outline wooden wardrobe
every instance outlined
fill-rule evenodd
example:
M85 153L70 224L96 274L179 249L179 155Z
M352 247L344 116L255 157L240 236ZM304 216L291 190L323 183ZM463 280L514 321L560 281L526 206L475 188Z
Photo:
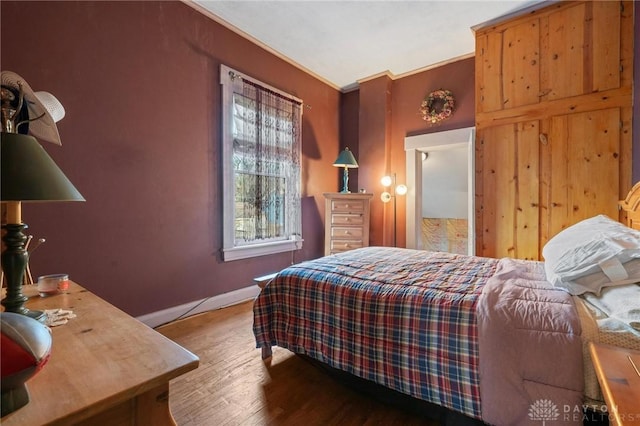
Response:
M622 219L617 204L631 189L632 149L633 1L563 1L523 15L476 29L476 224L477 230L476 255L541 260L541 251L546 241L563 229L583 219L599 214Z

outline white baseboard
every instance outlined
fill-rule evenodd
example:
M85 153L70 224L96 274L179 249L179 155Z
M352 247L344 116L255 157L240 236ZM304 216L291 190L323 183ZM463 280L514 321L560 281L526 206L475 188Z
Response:
M180 318L186 317L204 312L218 309L254 299L260 293L260 288L255 285L203 299L176 306L137 317L137 319L152 328L165 324Z

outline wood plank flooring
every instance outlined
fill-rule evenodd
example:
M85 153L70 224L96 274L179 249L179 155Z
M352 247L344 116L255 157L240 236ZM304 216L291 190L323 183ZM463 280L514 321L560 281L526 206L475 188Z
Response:
M269 366L262 361L252 333L252 301L202 314L159 327L158 331L194 353L200 357L200 367L170 382L170 407L179 426L266 425L426 425L434 426L438 424L361 394L329 376L323 371L302 358L282 348L276 348Z

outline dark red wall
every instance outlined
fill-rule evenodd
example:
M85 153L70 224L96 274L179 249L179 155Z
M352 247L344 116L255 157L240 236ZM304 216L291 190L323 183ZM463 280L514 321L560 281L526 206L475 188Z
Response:
M359 128L359 161L364 163L367 169L359 168L358 187L374 193L371 203L371 232L370 236L372 245L392 245L393 225L393 217L390 205L385 205L378 196L384 189L379 181L386 172L396 173L398 183L405 183L406 160L404 146L404 138L408 136L465 127L475 126L475 100L474 83L475 59L471 57L420 72L401 78L392 80L390 84L387 76L361 82L359 90L343 95L341 117L351 118ZM437 125L432 125L422 120L419 110L422 100L431 92L440 88L451 90L457 102L453 117ZM404 197L397 197L397 246L404 247L406 243L406 228L404 219L406 207ZM353 139L353 127L350 134L343 129L340 137ZM384 108L390 108L387 115Z
M633 88L634 92L633 97L634 101L633 112L633 124L632 128L633 136L633 148L632 152L633 160L633 182L634 184L640 181L640 6L634 0L634 61Z
M52 92L66 108L66 117L58 123L63 147L45 143L44 147L88 201L81 203L23 204L23 219L34 236L48 239L31 258L32 274L69 273L71 278L132 315L140 315L252 285L252 277L281 269L293 261L290 253L225 263L221 261L222 231L221 208L222 204L219 67L223 63L302 99L311 108L305 108L303 123L303 251L295 253L294 262L323 255L323 192L337 190L338 170L331 165L339 153L339 112L340 92L242 38L179 1L91 2L1 2L1 68L19 73L34 89Z
M404 148L404 137L466 127L475 126L475 57L466 59L460 60L394 81L393 94L394 92L391 160L392 168L397 171L398 183L405 182L406 160ZM453 114L449 119L435 125L428 123L421 118L419 108L424 98L433 91L440 89L448 89L453 93L455 100L455 109ZM404 219L398 220L397 229L397 244L401 247L406 246L406 223ZM406 214L405 197L398 197L398 210L397 217L404 218Z

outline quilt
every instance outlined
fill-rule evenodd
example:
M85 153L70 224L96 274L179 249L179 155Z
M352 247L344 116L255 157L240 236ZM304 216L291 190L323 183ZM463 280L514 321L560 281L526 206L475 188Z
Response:
M254 303L254 332L257 348L279 346L311 357L331 366L406 394L481 419L478 337L476 307L483 287L496 270L498 259L387 247L368 247L293 265L280 272L265 288Z

